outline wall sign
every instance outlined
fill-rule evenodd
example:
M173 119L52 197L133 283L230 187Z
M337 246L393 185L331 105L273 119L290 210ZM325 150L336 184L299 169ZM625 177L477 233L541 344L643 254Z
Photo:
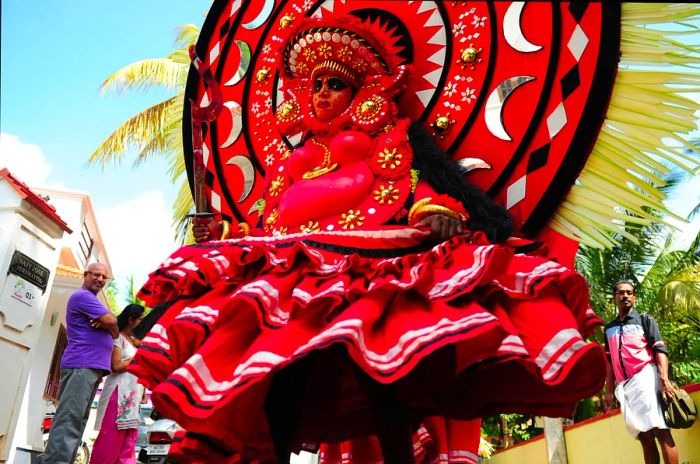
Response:
M42 294L46 289L50 274L49 269L43 266L25 254L19 251L15 251L13 255L9 266L8 273L12 273L24 278L38 287L42 289Z
M37 291L36 287L20 277L16 276L11 276L14 281L12 285L12 290L10 295L21 302L31 306L38 296L34 293Z

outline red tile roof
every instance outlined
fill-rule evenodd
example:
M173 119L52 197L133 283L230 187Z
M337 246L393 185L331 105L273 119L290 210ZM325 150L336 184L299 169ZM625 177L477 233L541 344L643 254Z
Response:
M33 192L27 185L20 181L11 174L7 168L0 169L0 177L6 180L14 189L21 198L27 201L66 232L72 233L66 222L61 219L56 212L56 209L40 196Z

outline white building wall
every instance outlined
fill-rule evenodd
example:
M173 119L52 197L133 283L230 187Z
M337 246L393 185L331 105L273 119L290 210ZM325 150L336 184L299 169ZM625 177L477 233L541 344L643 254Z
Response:
M43 396L60 324L65 325L66 304L69 297L74 291L82 286L82 277L56 276L48 290L46 309L37 328L39 334L33 348L33 355L27 365L28 379L20 395L21 403L7 462L15 464L29 464L32 455L43 451L42 422L47 411L54 408ZM83 257L78 248L83 224L87 226L94 241L93 249L89 262L98 261L106 265L111 274L111 269L96 221L89 195L82 192L53 190L40 188L31 188L35 193L50 196L49 203L56 208L57 213L73 231L72 235L65 234L57 246L58 253L64 247L71 249L75 259L82 267ZM106 305L105 297L101 292L98 296ZM0 215L2 207L2 191L0 191ZM4 243L0 224L0 244ZM55 262L52 270L52 276L56 275ZM93 425L87 424L86 433ZM0 463L4 462L1 455Z
M4 378L0 382L0 462L4 462L10 453L20 417L20 411L32 362L36 354L35 348L42 337L42 328L60 250L58 243L64 231L53 221L20 196L14 188L3 179L0 184L0 370ZM45 290L14 273L9 273L9 265L16 250L50 270Z

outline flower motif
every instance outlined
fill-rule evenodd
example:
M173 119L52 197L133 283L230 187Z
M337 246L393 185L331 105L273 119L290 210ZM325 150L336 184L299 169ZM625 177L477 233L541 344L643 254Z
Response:
M341 220L338 221L344 230L351 229L351 230L361 226L365 220L365 216L362 216L360 210L351 210L346 213L341 214Z
M270 232L274 227L278 219L279 214L277 210L278 209L273 209L269 215L266 219L264 225L264 229L266 232Z
M388 168L391 169L396 169L401 163L402 157L403 159L403 154L397 152L397 148L384 148L378 155L379 159L378 160L379 165L384 169Z
M373 192L375 200L382 204L392 204L399 199L399 190L391 185L383 186L385 185L380 185L378 189Z
M297 73L302 74L306 73L308 69L308 66L303 62L298 62L295 66Z
M277 178L271 182L268 191L271 196L278 196L281 192L282 190L285 186L285 181L284 177L280 176L277 176Z
M452 31L454 36L458 36L464 33L466 25L462 22L460 21L454 25Z
M487 19L485 16L481 17L474 15L472 22L472 25L478 28L479 27L484 27L486 19Z
M274 162L274 157L272 154L268 154L265 158L265 163L267 166L271 166Z
M451 81L445 86L443 93L444 95L448 97L452 97L457 90L457 84Z
M472 100L476 99L475 90L469 87L465 90L465 91L461 93L462 99L462 101L467 101L470 105L472 102Z
M309 233L316 232L320 230L319 224L317 221L309 220L307 224L300 226L300 231L303 233Z
M272 48L270 44L265 44L263 47L263 54L269 54L271 52Z
M365 72L367 69L367 64L364 60L360 59L356 60L354 67L356 71L363 72Z
M305 48L303 52L304 57L308 60L311 61L315 61L316 59L316 54L314 50L310 48Z
M353 53L350 47L349 46L345 46L338 51L338 58L346 62L351 60L352 59Z
M320 57L326 59L330 58L332 54L332 50L331 46L325 43L323 44L322 44L318 47L317 51Z

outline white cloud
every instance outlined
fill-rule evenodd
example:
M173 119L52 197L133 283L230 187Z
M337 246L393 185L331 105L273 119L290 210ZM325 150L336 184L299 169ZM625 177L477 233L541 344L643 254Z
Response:
M18 136L3 132L0 132L0 169L5 167L9 169L10 173L22 182L28 185L44 185L52 169L51 165L47 161L41 149L38 145L29 144L21 141Z
M129 276L133 275L135 287L140 288L145 282L149 273L154 271L177 247L174 241L174 231L171 225L172 219L172 209L165 204L163 193L159 191L147 191L134 198L96 212L101 234L119 291L119 300L120 304L126 296L126 283Z

